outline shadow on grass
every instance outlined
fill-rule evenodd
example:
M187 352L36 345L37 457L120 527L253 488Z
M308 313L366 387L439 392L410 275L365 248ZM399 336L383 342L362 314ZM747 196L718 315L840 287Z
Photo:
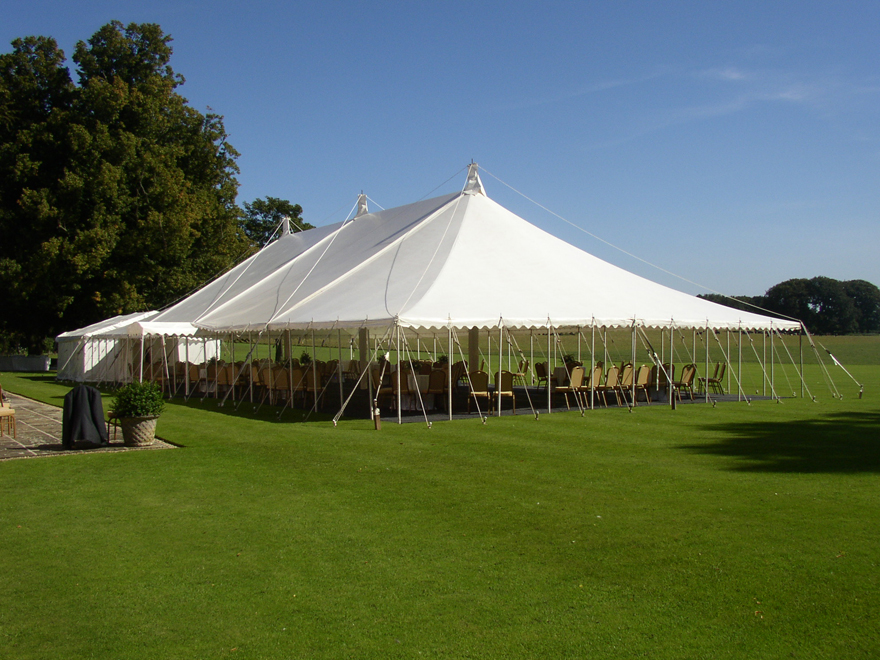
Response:
M723 433L726 437L715 443L684 445L678 448L695 453L735 459L739 462L731 470L758 472L843 473L880 473L880 412L829 414L817 419L798 421L728 423L708 426L710 431Z
M266 404L262 405L258 401L253 404L249 401L244 401L237 404L233 401L227 401L222 405L214 398L203 398L194 396L187 400L183 398L166 399L166 405L176 406L234 417L246 419L257 419L283 423L322 422L331 421L333 415L325 412L314 412L309 415L307 410Z

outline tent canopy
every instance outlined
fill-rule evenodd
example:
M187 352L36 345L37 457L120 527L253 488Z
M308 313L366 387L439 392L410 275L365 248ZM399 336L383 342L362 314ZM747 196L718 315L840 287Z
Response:
M122 334L126 334L126 328L133 323L144 322L155 316L159 312L153 311L147 311L117 316L79 329L66 332L56 336L58 340L82 339L94 337L103 337L118 336Z
M534 226L486 197L474 164L462 192L369 214L364 206L353 220L284 236L199 291L155 317L154 322L188 322L211 331L248 331L397 325L413 329L574 326L711 327L717 329L799 329L800 323L736 310L661 285L614 266Z

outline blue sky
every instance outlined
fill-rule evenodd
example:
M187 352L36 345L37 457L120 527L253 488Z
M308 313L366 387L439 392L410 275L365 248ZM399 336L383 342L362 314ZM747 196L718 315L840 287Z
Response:
M624 268L690 293L759 294L783 279L820 276L880 281L880 2L337 2L115 1L0 0L0 39L6 52L13 37L41 34L54 37L67 55L109 20L157 23L174 38L172 67L188 81L179 89L195 108L223 114L232 145L241 153L239 203L268 195L302 204L306 219L319 225L344 219L361 190L386 208L461 188L469 161L479 162L488 196L548 231ZM589 233L687 280L678 279L608 246ZM521 193L586 231L573 228L519 194Z

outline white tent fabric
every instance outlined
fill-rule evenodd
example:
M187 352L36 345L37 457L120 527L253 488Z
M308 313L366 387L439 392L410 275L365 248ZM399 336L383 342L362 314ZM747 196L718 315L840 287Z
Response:
M799 329L799 323L736 310L671 289L621 269L555 237L500 206L486 196L475 167L471 166L464 191L374 213L364 213L349 221L294 234L285 235L207 286L151 320L157 322L188 322L214 332L400 325L411 329L574 326L630 326L731 329Z
M155 316L159 312L155 311L147 311L113 317L97 323L79 329L66 332L58 335L57 340L68 339L77 339L86 338L99 335L107 335L118 332L132 323L143 321Z
M126 375L126 362L123 358L124 345L118 341L118 336L126 331L129 325L148 320L159 312L149 311L118 316L75 330L60 334L56 339L58 346L58 379L77 382L91 382L123 380Z
M117 316L80 329L63 333L56 338L58 345L58 379L79 382L125 382L133 376L128 366L140 352L140 344L146 339L145 351L152 355L166 355L167 361L188 360L203 361L219 352L214 342L191 341L178 339L193 337L200 329L189 323L154 322L158 311L149 311Z

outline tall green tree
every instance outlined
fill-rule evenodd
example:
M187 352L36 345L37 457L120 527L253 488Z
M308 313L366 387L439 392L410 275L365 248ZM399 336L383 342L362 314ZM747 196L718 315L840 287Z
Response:
M846 334L858 331L858 312L854 302L847 293L843 283L829 277L815 277L808 280L803 278L787 280L772 287L766 293L766 305L768 309L803 321L810 330L819 334Z
M842 282L845 291L852 301L856 309L858 332L863 333L875 333L880 332L880 288L873 284L864 280L851 280Z
M816 277L811 279L798 278L787 280L771 287L764 296L737 296L733 298L716 294L700 294L698 297L746 311L755 311L751 306L742 303L750 303L773 313L803 321L809 330L821 334L880 333L880 289L872 283L862 280L854 280L842 282L826 277Z
M254 247L259 248L280 235L279 225L284 217L290 218L290 229L291 233L313 228L313 226L302 219L302 207L298 204L293 204L287 200L267 196L265 199L257 199L250 203L245 202L242 223L243 230Z
M248 245L238 223L236 151L228 143L221 116L197 112L177 90L185 80L170 67L171 40L158 25L111 22L75 48L73 60L78 66L79 85L73 85L63 54L52 39L37 36L13 41L13 53L0 55L0 234L0 301L7 312L0 320L0 330L36 348L48 336L116 314L164 306L233 263Z

